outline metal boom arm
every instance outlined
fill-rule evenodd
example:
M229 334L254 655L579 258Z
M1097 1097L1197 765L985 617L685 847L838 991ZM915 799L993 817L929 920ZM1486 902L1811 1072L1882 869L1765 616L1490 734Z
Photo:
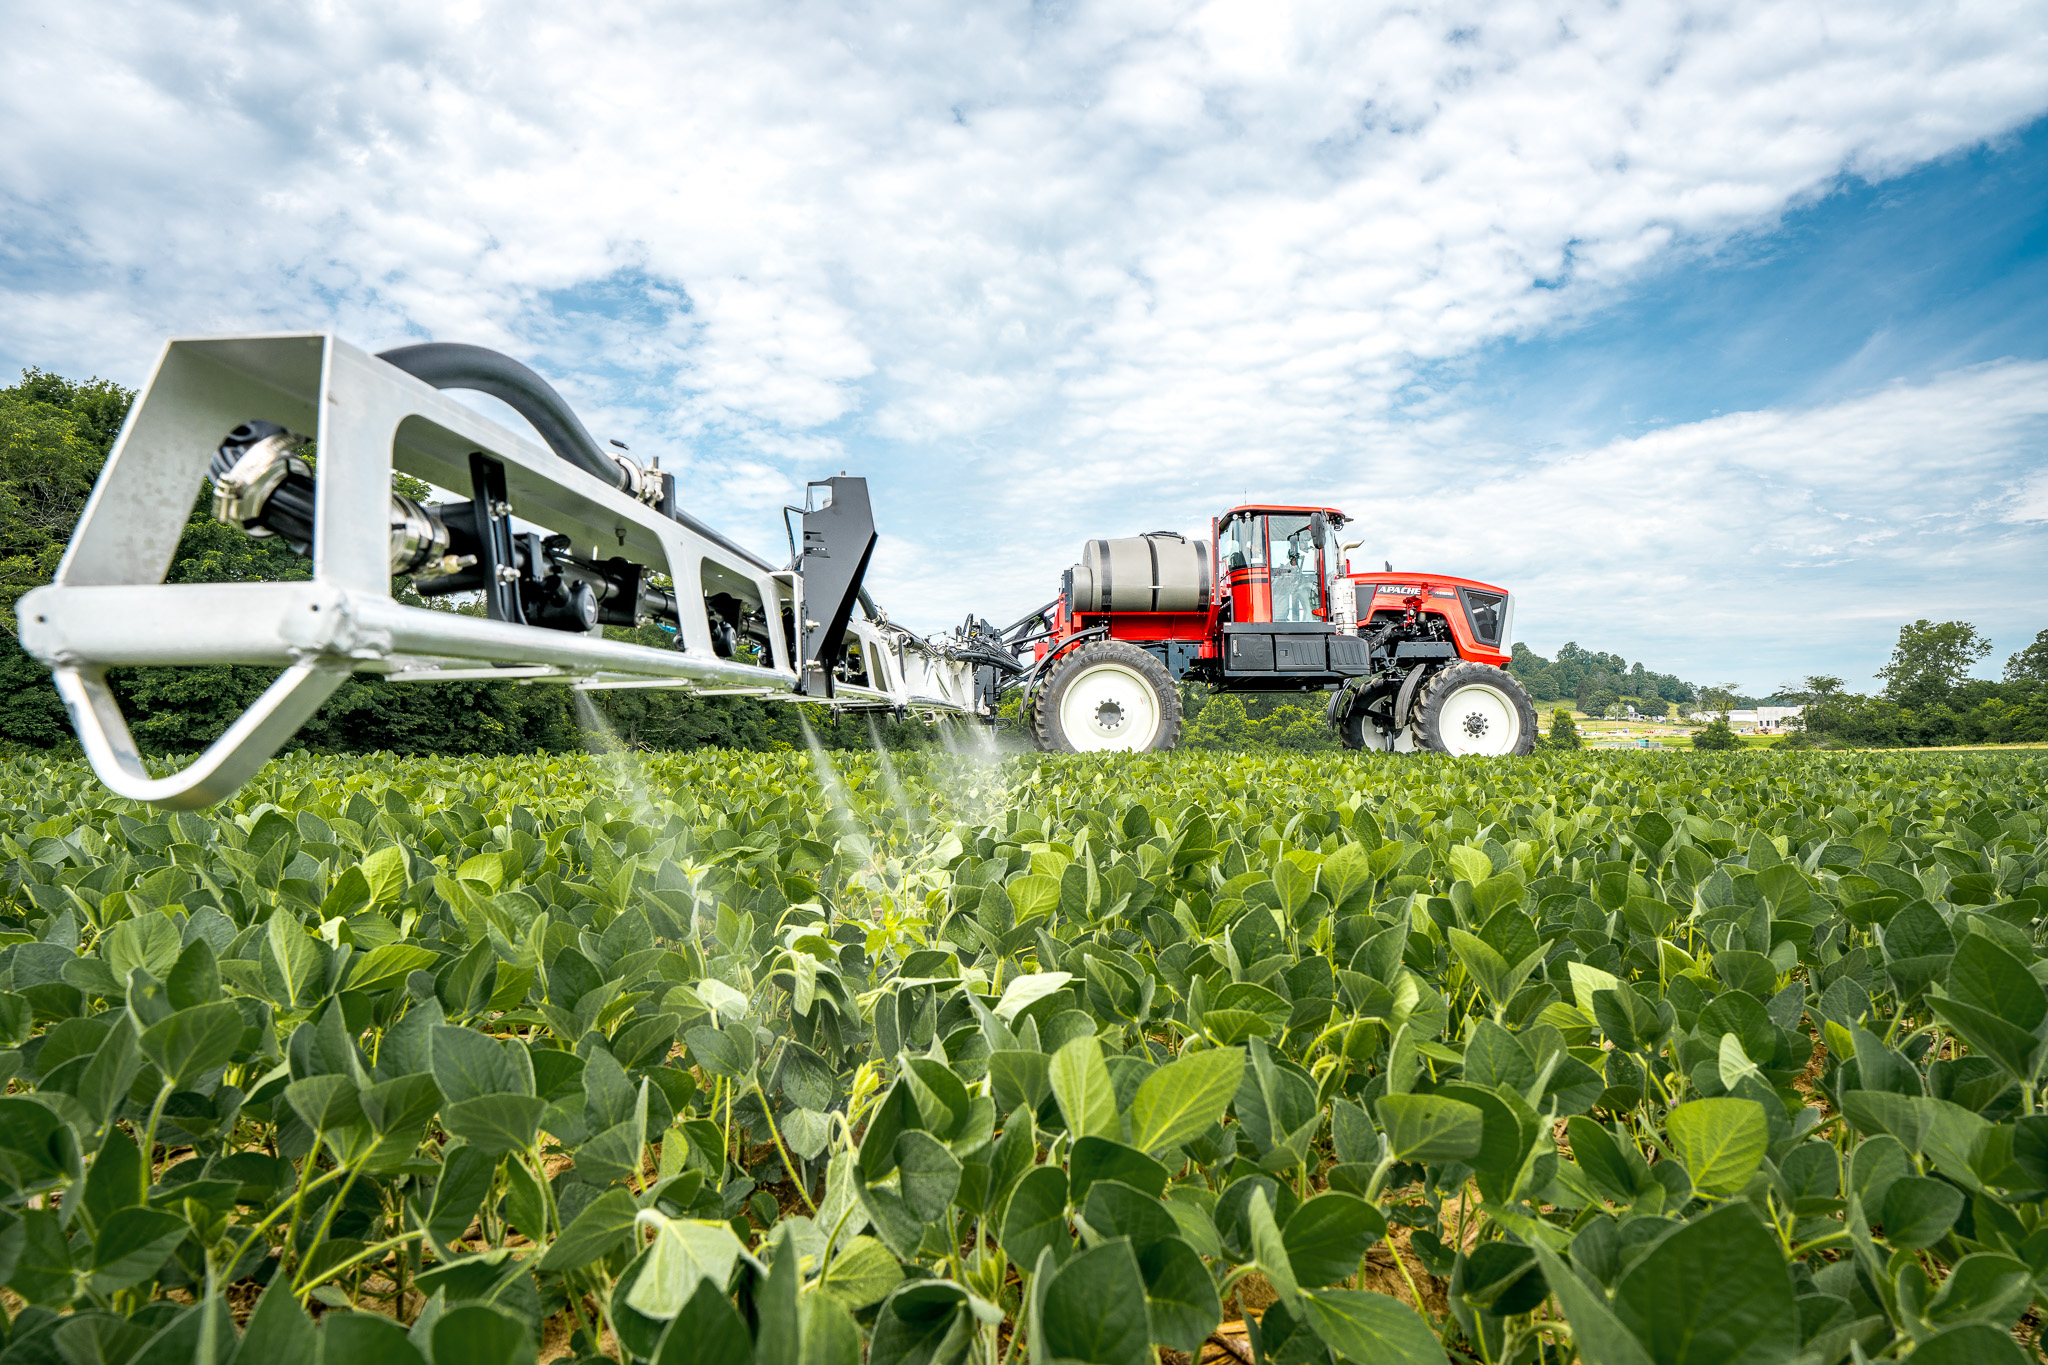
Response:
M873 540L855 548L856 565L829 558L831 584L807 580L805 561L779 571L676 507L673 480L614 455L618 479L599 478L606 454L583 434L576 460L496 424L411 372L323 333L170 340L130 414L51 584L25 595L18 607L23 648L49 666L94 770L119 795L172 808L202 807L228 795L271 757L353 671L379 673L396 682L510 677L591 687L681 686L904 711L979 714L973 663L886 621L851 614ZM228 432L259 422L311 436L319 449L312 495L311 582L165 585L193 497ZM227 664L274 666L284 673L206 752L177 773L154 777L140 758L105 675L110 666ZM435 534L488 537L487 554L434 561L454 582L492 593L492 618L406 605L391 596L394 567L448 548ZM604 639L599 619L638 620L654 613L675 629L675 649ZM423 506L392 495L394 469L450 490L475 490L473 503ZM834 504L866 516L865 481L833 479ZM425 365L414 347L393 357L455 387L472 383ZM517 602L541 602L545 627ZM513 535L514 520L543 529Z

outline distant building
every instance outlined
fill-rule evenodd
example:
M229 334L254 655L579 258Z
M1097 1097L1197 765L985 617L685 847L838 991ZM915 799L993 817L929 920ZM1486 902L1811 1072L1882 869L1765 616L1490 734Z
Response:
M1729 710L1727 717L1730 726L1740 732L1769 734L1781 732L1788 728L1797 728L1797 723L1804 710L1803 705L1790 706L1761 706L1750 709ZM1700 722L1710 722L1719 717L1717 712L1701 710L1691 713L1691 719Z

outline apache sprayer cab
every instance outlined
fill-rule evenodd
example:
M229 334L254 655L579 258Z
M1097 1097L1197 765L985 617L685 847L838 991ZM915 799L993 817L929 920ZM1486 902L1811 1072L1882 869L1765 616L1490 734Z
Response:
M1527 754L1533 748L1536 720L1528 694L1504 669L1510 659L1512 598L1505 589L1441 574L1351 573L1338 539L1345 515L1329 508L1245 505L1214 521L1207 540L1168 533L1087 542L1081 561L1065 573L1059 597L1005 635L1032 652L1022 713L1038 746L1059 752L1173 748L1182 724L1176 681L1189 680L1230 692L1327 694L1326 720L1348 748L1477 755Z

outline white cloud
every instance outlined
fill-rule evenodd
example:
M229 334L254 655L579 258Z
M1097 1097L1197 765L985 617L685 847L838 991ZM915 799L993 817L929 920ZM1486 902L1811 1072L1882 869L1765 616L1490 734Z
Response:
M1597 308L1649 266L1761 227L1849 173L1885 176L2014 127L2048 106L2048 5L1506 4L1081 3L1068 6L641 4L250 8L205 0L91 0L0 19L0 351L15 361L136 378L163 334L323 324L372 346L428 335L498 345L538 361L584 408L645 452L667 443L707 517L750 510L741 540L779 540L750 524L803 480L854 463L874 474L883 529L916 541L876 570L902 616L928 622L1035 601L1085 536L1199 523L1239 496L1315 498L1431 486L1552 488L1549 475L1458 456L1459 412L1410 388L1420 368ZM1861 497L1785 515L1801 484L1767 461L1753 496L1700 489L1770 564L1866 557L1920 541ZM1682 498L1628 521L1643 583L1676 581L1658 546L1697 536ZM1632 457L1591 455L1574 466L1595 504L1629 505ZM1692 459L1667 432L1639 448L1652 461Z
M1649 666L1703 679L1741 676L1752 687L1769 688L1838 657L1860 677L1882 663L1897 625L1918 617L1973 620L2010 653L2041 627L2040 583L2048 580L2048 527L2019 525L2028 506L2011 501L2013 485L2048 456L2048 362L1982 366L1808 410L1740 413L1618 441L1525 469L1481 476L1466 490L1406 493L1378 509L1395 531L1386 552L1398 566L1463 572L1516 589L1518 632L1543 654L1572 636L1597 649L1603 640L1633 640Z

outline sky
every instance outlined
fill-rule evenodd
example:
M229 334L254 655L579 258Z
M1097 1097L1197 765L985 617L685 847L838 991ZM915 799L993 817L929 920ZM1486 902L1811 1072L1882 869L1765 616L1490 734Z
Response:
M1242 500L1324 503L1353 517L1354 563L1467 575L1515 590L1517 637L1547 655L1568 639L1701 682L1737 681L1757 694L1817 672L1869 689L1903 622L1969 619L1994 640L1989 674L2048 623L2048 1L1960 3L1114 3L245 5L81 0L0 13L0 374L27 366L140 384L167 335L324 328L371 350L431 338L499 347L554 380L598 435L664 458L694 512L766 554L782 550L779 506L840 469L869 476L882 538L870 585L893 617L921 628L1019 616L1050 598L1086 538L1197 529Z

